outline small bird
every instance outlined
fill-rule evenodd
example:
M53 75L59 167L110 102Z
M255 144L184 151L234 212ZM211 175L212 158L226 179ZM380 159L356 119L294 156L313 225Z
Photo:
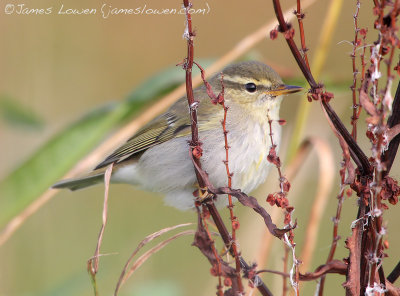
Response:
M191 139L191 125L187 97L182 97L164 113L148 123L124 144L112 153L89 174L80 178L64 180L55 184L52 188L67 188L75 190L103 182L105 172L109 164L114 163L111 179L111 183L126 183L140 186L145 189L165 194L165 203L182 210L193 208L195 198L192 193L198 188L197 181L192 161L189 154L189 143ZM256 61L246 61L227 66L222 72L225 104L228 107L226 125L229 150L229 168L232 175L232 187L248 193L264 182L272 165L267 159L271 146L269 120L271 123L273 141L278 152L281 136L281 127L279 123L279 110L283 95L300 91L302 87L285 85L277 73L267 65ZM203 169L208 173L210 181L216 188L227 186L227 176L225 164L225 148L224 135L221 123L225 110L219 105L214 105L208 96L206 87L203 85L194 90L194 97L198 104L197 110L199 137L203 151L200 161ZM210 78L209 83L217 95L221 90L221 73ZM220 195L217 201L217 206L228 205L227 199Z

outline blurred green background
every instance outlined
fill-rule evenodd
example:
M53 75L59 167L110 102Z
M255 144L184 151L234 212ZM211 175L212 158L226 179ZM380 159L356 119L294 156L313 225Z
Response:
M120 15L103 18L100 14L101 1L76 1L60 2L37 0L25 4L26 8L53 8L52 15L22 15L5 13L6 4L23 4L18 2L2 2L0 9L0 67L4 71L0 83L0 109L1 155L0 179L4 179L50 139L93 110L112 102L117 103L128 97L133 89L161 70L181 62L186 54L186 42L182 37L184 26L184 15ZM91 283L86 271L86 260L93 255L100 227L103 198L103 187L99 186L73 193L62 191L28 220L0 249L0 295L93 295ZM109 255L101 257L98 278L100 295L110 295L113 291L121 271L131 252L145 236L162 228L184 222L197 222L194 212L182 212L164 206L162 199L127 185L111 186L108 221L101 253ZM120 291L120 295L211 295L215 293L216 279L211 276L209 263L192 244L192 237L185 237L173 242L141 267ZM195 41L195 59L208 59L220 58L240 40L274 17L271 2L255 0L250 2L194 1L195 8L210 8L209 13L193 15L193 22L197 35ZM352 70L349 55L353 47L344 41L354 39L353 15L356 1L345 1L320 79L336 94L332 104L348 127L350 120ZM318 160L313 151L293 183L289 198L297 200L294 216L299 224L295 232L298 255L303 247L303 236L318 178ZM288 83L305 83L282 36L273 42L268 37L248 53L246 57L264 61L276 69ZM239 240L244 257L249 261L255 260L260 238L266 230L261 219L250 210L237 206L235 210L240 221ZM336 211L336 196L339 190L337 179L321 226L318 243L313 259L312 269L325 262L331 242L332 217ZM337 168L341 159L339 146L317 103L313 103L304 136L317 136L328 142L334 151ZM306 10L305 31L310 60L312 58L329 1L322 0ZM356 215L356 200L354 196L346 200L340 228L340 240L336 258L345 258L344 240L350 233L350 224ZM399 222L392 207L386 215L390 245L384 271L388 274L397 262L400 239L395 237L392 226ZM104 3L117 8L181 8L181 2L172 0L140 1L113 0ZM290 96L283 102L281 116L289 122L284 128L283 148L289 141L301 96ZM358 26L369 28L369 42L376 39L370 3L362 3ZM273 173L266 184L254 193L262 205L272 209L265 201L267 194L278 190L277 175ZM272 255L267 263L267 268L282 270L282 242L273 239ZM326 296L345 292L340 284L346 280L342 276L328 275ZM57 15L62 4L67 8L94 8L98 10L97 15ZM281 277L274 275L264 275L265 281L278 296L281 290ZM303 295L311 295L316 285L312 282L304 285ZM363 131L364 120L360 119L360 139L363 147L368 148ZM394 164L392 175L399 177L399 171ZM76 143L70 142L66 150L74 149ZM283 1L286 6L293 5L296 1ZM104 139L118 127L104 134ZM29 176L34 184L37 175ZM281 157L285 164L285 147ZM282 225L282 217L275 223Z

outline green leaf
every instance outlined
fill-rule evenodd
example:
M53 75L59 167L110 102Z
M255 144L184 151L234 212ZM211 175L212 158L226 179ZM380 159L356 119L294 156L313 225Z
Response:
M9 96L1 95L0 98L0 117L7 123L11 126L33 129L37 130L43 128L44 122L39 116L21 104L15 99Z
M55 136L45 144L31 157L17 169L13 172L0 183L0 207L2 210L0 217L0 225L3 225L22 210L37 197L53 184L55 180L62 177L69 168L79 159L84 156L115 123L124 111L122 106L111 111L109 107L103 108L90 113L61 133Z
M0 228L20 212L59 179L90 151L114 128L118 126L127 119L138 113L143 107L171 90L184 81L184 71L179 67L173 66L157 74L140 85L124 100L118 104L104 106L94 111L90 112L82 118L56 135L46 143L18 168L0 182ZM205 66L211 62L203 60L201 63Z

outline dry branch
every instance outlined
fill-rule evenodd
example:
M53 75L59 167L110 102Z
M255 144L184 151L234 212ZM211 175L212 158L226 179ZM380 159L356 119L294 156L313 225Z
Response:
M382 201L387 200L392 204L397 204L400 188L395 180L387 176L397 152L399 142L398 131L399 118L395 119L399 115L398 91L393 102L390 92L393 77L391 73L394 51L400 44L397 34L396 20L399 13L400 1L396 0L392 2L374 0L374 13L377 17L374 26L378 33L378 38L371 48L371 66L365 72L365 46L362 51L361 58L362 69L361 76L361 87L358 91L359 105L357 101L357 73L355 61L357 48L365 43L366 30L358 28L358 17L361 3L357 1L354 18L355 30L352 58L353 73L352 98L353 113L352 120L353 131L351 136L329 103L334 95L323 90L323 86L315 81L308 65L306 58L301 56L300 52L293 38L294 30L290 23L286 23L283 17L279 0L273 0L275 13L279 23L279 31L282 32L297 63L311 87L309 94L309 101L319 100L330 124L340 143L344 158L344 166L341 172L342 181L340 199L342 200L345 184L350 184L351 189L357 193L359 205L357 218L352 227L352 236L347 240L346 244L350 254L347 260L346 282L344 286L346 290L346 295L353 295L382 293L386 285L382 262L383 256L383 235L387 232L383 226L383 211L388 208ZM360 104L369 116L367 120L368 125L367 136L370 140L372 155L369 159L356 142L357 136L357 119L360 114ZM387 81L382 91L378 87L378 81L381 77L381 65L384 56L389 53L388 57L385 61L387 68ZM334 237L327 264L333 261L333 254L336 247L336 239L337 223L334 225ZM305 48L303 23L299 21L300 37L302 48ZM386 124L385 120L392 109L396 108L396 115L392 115ZM396 269L389 278L394 281L400 273ZM349 154L357 166L357 170L352 169L349 159ZM337 217L340 213L342 202L338 203ZM400 63L394 68L400 74ZM390 151L382 153L389 144ZM344 178L346 168L348 173L347 179ZM391 10L385 17L385 9ZM359 33L363 40L358 39ZM318 292L322 295L322 288Z

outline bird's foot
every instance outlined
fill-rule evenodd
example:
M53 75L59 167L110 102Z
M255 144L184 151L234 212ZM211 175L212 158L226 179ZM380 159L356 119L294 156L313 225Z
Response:
M215 195L208 190L208 187L201 187L198 185L195 186L198 188L195 192L196 200L196 202L201 203L203 203L209 200L214 198Z

